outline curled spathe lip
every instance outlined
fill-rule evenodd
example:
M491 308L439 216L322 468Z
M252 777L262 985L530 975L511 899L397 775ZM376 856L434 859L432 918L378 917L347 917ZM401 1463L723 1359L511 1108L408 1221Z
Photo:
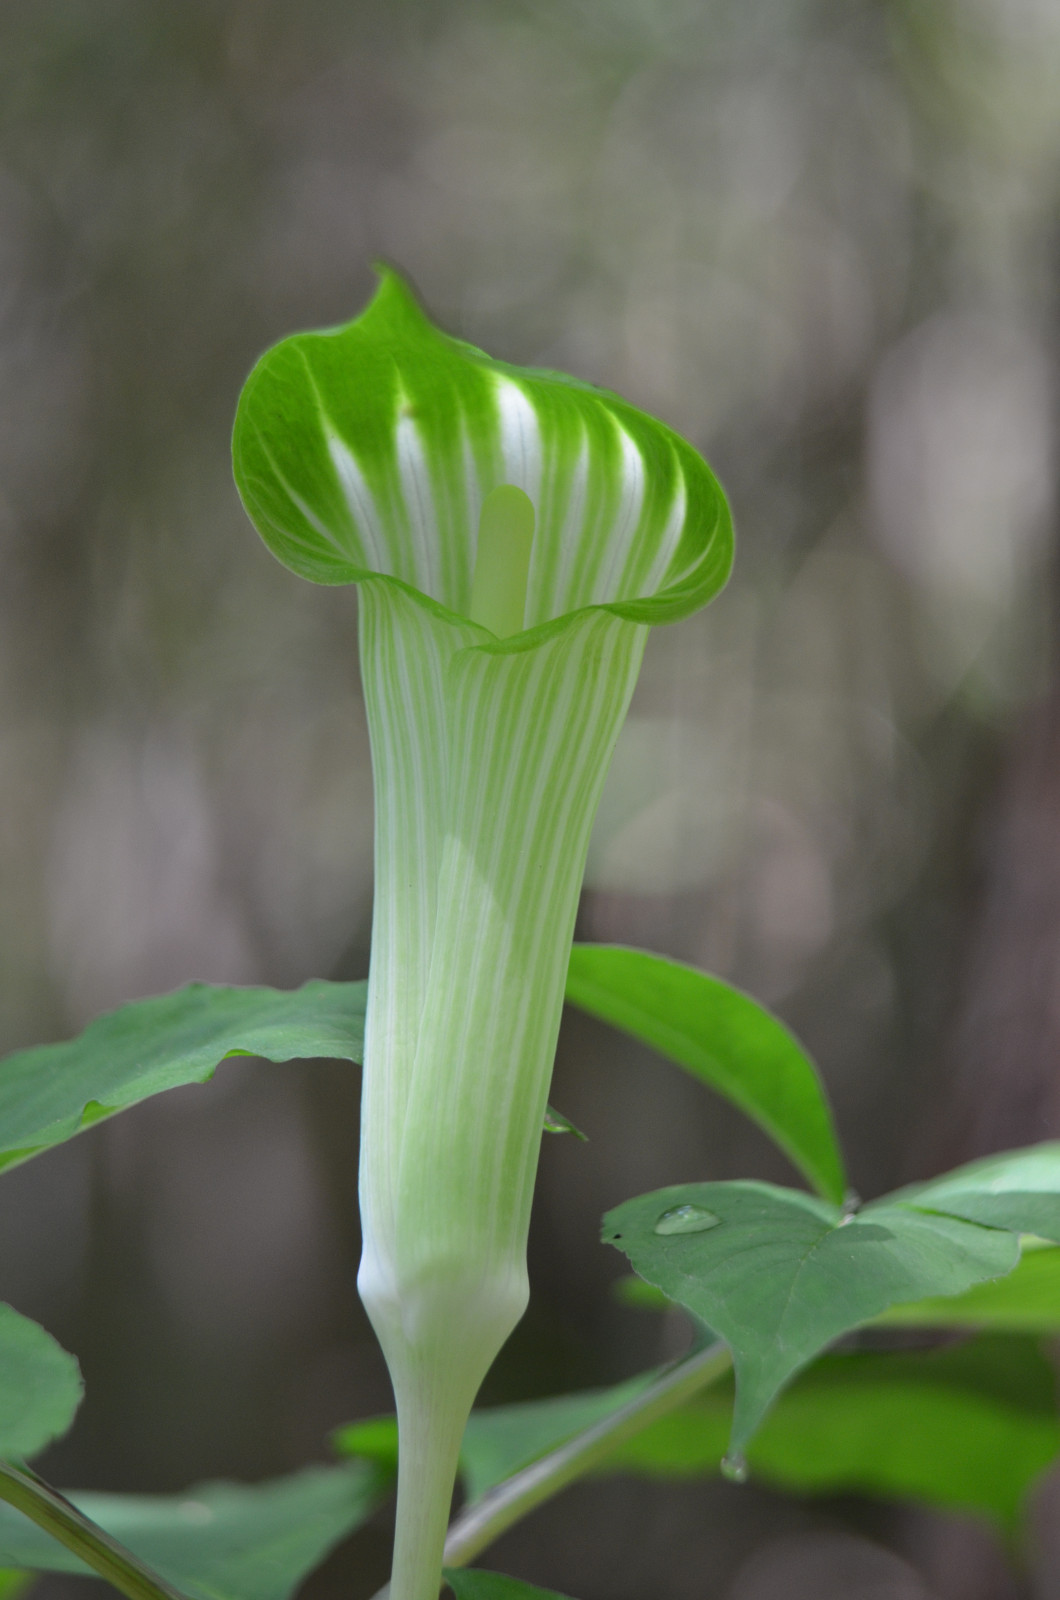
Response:
M266 352L247 379L237 414L234 443L237 482L246 508L275 555L303 577L329 584L383 580L396 583L438 616L467 625L480 507L487 493L506 482L529 495L537 516L523 630L500 642L482 629L482 647L505 653L532 648L585 609L603 608L634 622L672 621L699 608L723 586L731 565L732 528L724 496L706 463L681 436L616 396L558 373L512 367L434 329L400 276L384 268L377 293L361 317L337 329L295 335Z

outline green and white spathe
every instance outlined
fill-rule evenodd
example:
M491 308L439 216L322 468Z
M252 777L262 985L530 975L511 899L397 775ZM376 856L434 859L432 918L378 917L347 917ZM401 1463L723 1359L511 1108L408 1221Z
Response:
M599 794L636 679L649 625L687 616L717 593L729 573L732 533L724 497L705 463L685 441L615 396L555 373L510 367L432 327L399 277L388 271L367 311L346 327L289 338L262 357L242 393L234 439L237 482L248 512L276 556L313 582L360 584L360 653L371 737L376 800L376 884L363 1094L360 1187L364 1251L358 1285L391 1367L401 1426L401 1475L392 1600L433 1600L459 1439L477 1386L527 1303L525 1248L532 1192L582 871ZM505 484L526 493L535 519L523 607L509 595L494 613L475 578L480 523L522 499L494 495ZM522 628L501 639L480 620L521 610Z

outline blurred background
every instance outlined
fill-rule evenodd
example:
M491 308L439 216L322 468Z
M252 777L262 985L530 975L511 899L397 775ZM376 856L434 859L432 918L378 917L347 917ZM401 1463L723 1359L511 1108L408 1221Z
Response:
M782 1012L822 1064L863 1195L985 1151L1060 1133L1060 674L1057 656L1057 282L1060 265L1060 10L1053 0L160 0L4 0L0 34L0 1047L67 1037L103 1008L193 979L282 985L367 973L371 896L372 785L356 665L356 594L311 588L273 563L245 520L231 482L227 442L239 386L258 352L288 331L350 318L371 295L373 258L401 265L441 325L506 359L572 370L664 417L705 452L729 490L740 539L734 582L705 614L655 633L593 841L579 934L645 945L733 979ZM0 1292L80 1355L89 1395L74 1433L40 1463L61 1484L168 1491L216 1474L258 1479L325 1456L331 1427L390 1407L385 1372L355 1294L357 1073L332 1063L279 1067L238 1061L3 1178ZM589 1600L1056 1599L1060 1497L1043 1489L1032 1566L1020 1573L973 1523L854 1501L802 1503L723 1483L666 1488L621 1479L574 1489L497 1546L497 1565ZM553 1099L592 1141L547 1140L531 1248L533 1305L486 1386L494 1402L611 1381L661 1357L676 1335L608 1294L624 1263L595 1242L601 1211L636 1191L689 1178L792 1175L767 1144L677 1071L574 1014L564 1024ZM310 1581L310 1595L367 1597L385 1577L389 1531L381 1516ZM53 1579L40 1596L83 1596L79 1581Z

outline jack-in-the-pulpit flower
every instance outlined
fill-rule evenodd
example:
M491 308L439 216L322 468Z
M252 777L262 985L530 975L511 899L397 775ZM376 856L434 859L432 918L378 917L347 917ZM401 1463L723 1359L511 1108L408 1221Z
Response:
M479 1382L527 1304L526 1233L571 941L591 822L652 624L684 617L713 597L728 576L732 539L726 501L704 461L683 439L615 396L555 373L508 366L433 328L400 278L387 271L369 308L349 326L291 337L263 356L240 399L234 442L237 481L247 510L274 554L306 579L360 585L360 654L371 741L376 803L375 890L359 1162L364 1254L357 1283L389 1364L399 1416L400 1466L392 1600L434 1600L460 1437Z

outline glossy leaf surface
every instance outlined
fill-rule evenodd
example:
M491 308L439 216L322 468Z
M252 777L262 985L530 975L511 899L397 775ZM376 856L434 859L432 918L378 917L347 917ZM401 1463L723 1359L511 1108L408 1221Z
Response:
M69 1491L66 1495L79 1509L194 1600L286 1600L335 1545L369 1516L389 1488L389 1478L363 1462L335 1467L312 1467L285 1478L250 1486L222 1483L200 1484L179 1497L141 1496ZM0 1504L0 1565L92 1575L77 1557L12 1508Z
M0 1458L30 1458L69 1428L83 1396L83 1386L77 1361L44 1329L6 1304L0 1304Z
M134 1002L95 1020L74 1040L22 1050L0 1062L0 1167L11 1166L62 1142L96 1122L160 1092L189 1083L208 1081L220 1061L234 1055L260 1056L273 1061L322 1057L359 1061L362 1055L366 983L337 984L316 980L295 991L191 984L171 994Z
M822 1195L839 1203L847 1184L831 1112L815 1066L787 1027L748 995L696 969L648 952L619 946L575 944L571 953L565 997L579 1008L627 1032L680 1065L751 1117L780 1147Z
M1060 1249L1025 1238L1019 1263L1007 1277L980 1284L957 1296L932 1298L892 1307L873 1320L874 1325L911 1327L989 1330L1001 1333L1032 1333L1047 1334L1060 1332ZM618 1302L638 1310L661 1311L672 1309L673 1303L663 1292L632 1273L612 1283L612 1292Z
M611 1211L604 1220L603 1237L625 1253L638 1273L712 1327L730 1345L737 1382L732 1434L732 1450L743 1451L778 1392L795 1373L835 1339L894 1305L930 1296L962 1293L973 1285L1008 1273L1018 1260L1019 1243L1013 1234L880 1201L852 1216L800 1192L749 1182L684 1185L637 1198ZM696 1231L658 1232L659 1221L684 1207L717 1220Z

